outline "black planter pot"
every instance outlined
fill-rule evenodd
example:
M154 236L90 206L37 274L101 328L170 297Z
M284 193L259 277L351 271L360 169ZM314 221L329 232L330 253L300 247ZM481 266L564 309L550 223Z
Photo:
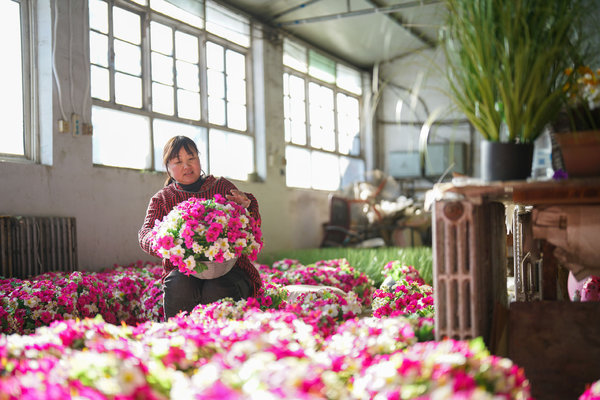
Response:
M494 181L526 180L531 175L534 147L533 143L506 143L494 142L483 140L481 143L480 155L481 177L485 182Z

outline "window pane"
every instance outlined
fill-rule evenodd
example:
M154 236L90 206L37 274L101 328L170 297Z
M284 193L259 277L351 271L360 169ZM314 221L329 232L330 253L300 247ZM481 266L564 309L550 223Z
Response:
M161 53L152 52L151 58L152 66L152 80L158 82L165 83L163 84L171 85L174 83L173 78L173 58L171 57L160 54Z
M297 99L301 100L305 100L305 80L302 78L292 75L291 74L289 84L290 96Z
M153 124L154 152L154 169L158 171L166 171L163 163L162 156L164 145L171 137L179 135L186 136L194 140L198 148L200 161L202 170L207 171L207 150L206 129L201 127L158 119L154 119Z
M289 118L285 118L284 121L284 138L285 142L290 142L291 140L291 122Z
M200 120L201 116L200 99L200 95L196 92L192 92L184 90L177 90L178 117L196 120Z
M157 83L152 83L152 110L166 115L174 115L174 92L172 87L164 85Z
M283 92L284 96L288 96L289 98L289 84L290 74L286 73L284 73L283 78Z
M351 158L345 157L340 157L341 184L341 187L345 187L355 182L365 181L365 167L364 160L360 159Z
M311 164L310 159L310 153L308 150L292 146L286 146L285 158L286 160L286 185L293 187L310 188L311 184L311 173L310 168Z
M212 42L206 42L207 64L207 68L216 70L224 71L224 49L223 47Z
M178 31L177 30L175 34L176 50L176 58L180 60L186 61L190 63L198 63L199 59L198 52L198 38L194 36Z
M338 118L338 134L339 152L345 154L360 155L360 136L359 103L357 99L338 92L337 98Z
M313 124L312 117L313 114L311 112L310 138L310 142L311 146L315 148L320 149L331 151L335 151L335 138L333 130L327 129L322 126L318 124Z
M150 130L149 119L144 116L93 106L92 111L92 123L94 127L94 133L92 137L93 145L93 162L98 164L139 169L150 169Z
M294 121L304 123L306 122L306 112L305 103L306 102L293 99L290 102L290 116Z
M151 50L156 51L162 53L166 55L172 55L173 51L173 44L172 29L169 27L159 23L152 21L150 25L151 31Z
M246 104L246 83L244 80L240 80L235 78L227 77L227 100L231 102L243 105Z
M142 106L142 82L140 78L120 73L115 73L115 101L120 104L127 105L132 107L141 108Z
M182 2L182 9L172 4L167 0L151 0L150 5L152 9L169 16L184 22L195 27L200 28L204 27L203 1L189 1L184 4Z
M102 68L92 65L91 68L91 96L98 99L106 101L110 101L110 94L109 73L108 69Z
M247 129L246 114L246 108L245 106L232 103L227 103L227 125L229 128L244 131Z
M295 144L302 145L306 145L307 142L306 137L306 125L304 121L299 121L291 120L291 142Z
M340 64L337 64L337 76L336 83L338 87L342 88L358 95L362 95L362 89L361 76L360 72Z
M136 44L141 44L140 20L140 16L136 14L117 7L113 7L113 32L115 37Z
M224 73L217 70L209 69L207 72L207 88L209 96L212 96L220 98L225 98L225 92Z
M333 112L333 90L327 87L316 84L311 82L309 85L309 101L311 105L329 111Z
M245 56L242 54L231 50L227 50L226 55L227 75L241 80L245 79L246 74L245 67Z
M141 75L141 51L140 47L118 40L114 40L115 64L115 69L118 71L126 72L133 75Z
M309 54L309 74L314 77L326 82L331 83L335 82L336 67L336 63L332 60L310 49Z
M108 37L105 35L99 34L95 32L90 32L90 62L104 67L108 67Z
M209 122L214 124L221 125L225 125L225 102L223 99L214 97L209 95L208 100L208 104Z
M177 79L177 86L188 90L197 92L200 90L199 85L199 69L196 64L192 64L178 60L176 61Z
M309 109L310 123L310 145L316 148L333 151L335 150L334 118L333 103L333 90L310 82L309 87L310 111Z
M0 144L0 153L20 155L25 155L24 140L23 92L22 57L21 40L20 7L18 3L5 1L0 4L0 32L4 39L0 43L0 53L6 58L2 66L3 72L0 76L0 85L4 99L0 108L0 117L4 123L2 129Z
M306 145L306 131L305 104L302 100L300 102L292 100L290 103L291 131L291 141L296 144L302 145Z
M241 15L235 13L209 0L206 4L206 29L210 32L245 47L249 47L250 43L250 27L249 20Z
M312 187L316 189L327 190L337 190L340 186L340 180L339 161L337 155L324 153L323 152L313 151L311 159L312 183Z
M96 0L89 0L89 24L90 28L99 31L103 33L108 34L108 9L106 1Z
M247 180L248 174L254 172L254 164L253 141L250 137L243 135L211 129L210 132L210 171L212 175L222 176L242 180Z
M306 48L294 42L284 39L283 60L283 64L289 67L297 70L301 72L307 72L307 61Z
M360 155L360 138L358 130L351 129L349 130L340 130L339 135L339 152L343 154Z

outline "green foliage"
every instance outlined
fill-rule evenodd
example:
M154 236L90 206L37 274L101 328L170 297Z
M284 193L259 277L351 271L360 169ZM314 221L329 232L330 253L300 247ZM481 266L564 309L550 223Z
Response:
M284 259L295 259L304 265L308 265L318 261L343 258L347 259L350 265L359 271L364 273L374 281L375 287L379 287L383 280L382 269L388 262L397 260L407 265L411 265L419 271L421 277L429 284L433 283L432 260L432 249L428 247L405 248L401 247L384 247L371 249L351 248L327 248L286 250L260 255L258 259L259 263L271 266L276 261Z
M580 34L583 8L580 0L567 1L561 0L446 0L448 16L442 35L442 41L448 64L448 81L451 95L459 108L486 140L495 141L528 143L534 141L557 113L563 102L563 85L567 82L563 70L574 63L581 51Z

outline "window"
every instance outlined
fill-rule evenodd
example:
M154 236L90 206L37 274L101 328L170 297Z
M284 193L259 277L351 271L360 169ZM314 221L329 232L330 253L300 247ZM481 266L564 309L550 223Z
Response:
M2 130L2 139L0 143L0 157L4 158L29 159L34 159L34 139L32 130L30 101L31 97L30 80L28 79L30 67L29 50L29 10L27 1L9 0L0 0L0 34L4 39L0 45L0 52L4 55L3 72L0 76L0 84L4 100L0 109L0 118L4 122Z
M360 102L362 93L360 72L338 63L323 55L296 43L286 39L284 43L283 61L284 65L284 114L286 150L286 182L288 186L326 190L334 190L359 180L364 180L365 168L364 156L361 149L360 126Z
M249 20L226 9L211 1L143 0L89 0L90 33L91 90L93 101L93 157L96 164L138 169L162 170L162 147L171 136L182 134L193 138L198 145L203 169L207 172L244 180L254 169L254 135L248 123L250 108L248 103L247 82L249 58L250 26ZM242 162L233 164L222 161L222 143L235 147L234 151L245 155ZM128 151L119 152L118 147Z

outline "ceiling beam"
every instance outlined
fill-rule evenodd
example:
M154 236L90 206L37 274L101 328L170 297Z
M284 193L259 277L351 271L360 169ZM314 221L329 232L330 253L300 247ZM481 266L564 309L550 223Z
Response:
M436 48L436 42L430 39L425 35L423 31L415 27L411 27L404 19L400 13L395 12L391 12L386 14L389 18L411 34L420 40L426 45L430 48ZM381 0L364 0L376 7L381 8L386 6L385 2ZM433 2L420 2L423 5L430 4ZM435 1L436 4L439 1Z
M294 20L275 22L277 27L282 27L320 22L351 17L355 17L364 15L380 13L385 14L395 13L399 10L414 7L438 3L442 0L419 0L405 3L388 6L377 7L373 8L326 15ZM435 42L426 37L418 28L410 27L399 15L396 14L390 17L397 23L428 46L432 48L436 46ZM382 4L379 0L366 0L375 5ZM312 3L314 1L307 1L304 5Z
M287 9L272 16L273 21L274 20L279 18L282 16L297 10L300 9L304 8L314 3L321 1L322 0L309 0L300 4Z

